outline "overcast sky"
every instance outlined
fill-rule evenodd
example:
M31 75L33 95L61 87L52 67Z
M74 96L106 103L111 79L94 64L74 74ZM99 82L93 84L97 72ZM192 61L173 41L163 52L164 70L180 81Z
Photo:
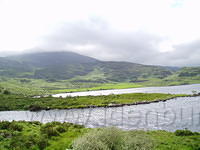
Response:
M39 50L45 51L60 50L72 51L97 58L101 60L129 61L139 63L146 64L180 66L200 66L200 23L199 19L200 9L200 0L0 0L0 57L9 54Z

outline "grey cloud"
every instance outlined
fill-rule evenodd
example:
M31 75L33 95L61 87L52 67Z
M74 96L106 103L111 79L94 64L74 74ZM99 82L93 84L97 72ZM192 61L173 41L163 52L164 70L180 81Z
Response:
M174 49L176 49L172 52L165 53L166 57L165 59L163 58L165 61L162 63L167 62L171 65L184 66L199 66L200 64L200 40L197 40L190 43L178 45L174 46Z
M159 43L165 40L165 38L150 34L142 31L132 32L124 32L116 31L110 28L108 24L103 21L99 19L91 19L90 21L84 22L66 23L55 32L51 34L44 38L43 43L39 46L44 49L61 50L68 50L76 52L96 58L102 60L127 61L145 64L162 65L181 66L185 66L200 65L200 41L196 41L192 43L181 45L174 46L175 51L163 53L158 50ZM75 47L81 45L92 45L95 47L82 50Z

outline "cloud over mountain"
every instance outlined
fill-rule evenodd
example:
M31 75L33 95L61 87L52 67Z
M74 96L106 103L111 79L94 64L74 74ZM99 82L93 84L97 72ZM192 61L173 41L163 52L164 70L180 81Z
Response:
M0 0L0 18L1 22L0 27L0 56L4 56L13 53L38 51L60 50L73 51L100 59L105 60L109 60L128 61L147 64L165 65L192 66L200 65L199 59L200 51L199 43L200 37L200 32L199 28L200 24L198 20L200 12L200 1L198 0L120 0L72 0L41 0Z
M44 49L51 50L60 50L60 49L73 51L76 52L103 60L127 61L145 64L163 65L180 66L196 66L200 65L200 41L195 41L188 43L177 45L173 45L173 50L167 51L162 52L158 46L169 39L163 37L151 34L143 31L129 32L121 32L110 28L108 24L100 19L92 19L86 22L81 22L67 23L63 24L63 26L53 33L45 37L40 47Z

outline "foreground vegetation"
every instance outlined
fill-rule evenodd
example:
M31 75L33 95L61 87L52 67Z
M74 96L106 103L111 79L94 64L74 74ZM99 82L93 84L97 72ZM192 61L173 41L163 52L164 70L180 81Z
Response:
M79 108L94 107L96 106L101 107L117 105L124 104L135 104L143 102L146 103L157 101L165 100L177 97L186 96L188 95L180 94L171 94L149 93L140 93L122 94L118 95L96 96L88 96L60 98L55 98L50 96L48 97L34 98L30 97L26 97L18 95L14 95L4 91L4 93L0 95L0 111L13 110L30 110L35 111L43 109L60 109Z
M135 130L131 131L123 131L119 129L115 128L89 129L79 125L75 125L68 123L63 123L55 122L44 124L37 122L26 122L22 121L18 122L14 121L12 122L2 121L0 124L0 150L9 150L13 149L18 150L64 150L68 149L79 150L152 150L200 150L200 144L199 142L200 138L200 134L186 130L179 130L174 133L165 131L139 131Z
M84 126L75 125L68 123L62 123L56 122L44 124L42 124L39 122L14 122L16 121L11 122L3 121L4 122L0 122L0 149L3 150L13 149L18 150L32 150L32 149L36 150L40 150L45 149L52 146L56 141L57 147L49 149L53 150L59 149L62 150L58 147L62 147L63 150L64 150L71 145L72 140L86 132L88 129L82 127Z

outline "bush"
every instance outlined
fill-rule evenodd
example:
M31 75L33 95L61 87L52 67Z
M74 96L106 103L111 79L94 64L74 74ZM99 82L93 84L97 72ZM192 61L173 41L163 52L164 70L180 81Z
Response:
M3 94L7 95L11 94L11 92L7 90L5 90L4 89Z
M186 129L187 130L176 130L175 133L176 136L191 136L195 134L191 131Z
M58 126L57 125L56 130L60 133L66 132L66 129L62 126Z
M40 138L38 142L38 146L40 150L43 150L44 149L49 145L48 140L47 138L43 136L43 137Z
M66 130L62 125L61 123L57 122L51 122L53 123L48 123L42 126L41 129L41 133L47 135L48 137L57 136L61 133L66 131Z
M25 150L24 142L24 138L23 138L20 136L16 136L12 138L11 139L9 146L10 149L20 149L24 148Z
M17 122L12 122L9 127L9 129L13 130L14 131L22 131L23 130L23 126L19 124L15 123Z
M148 135L141 131L138 132L136 131L129 132L120 130L121 129L113 128L106 128L104 129L96 129L81 137L74 141L74 142L72 145L73 149L76 150L151 150L154 146L153 141Z
M8 130L9 129L13 131L22 131L23 130L23 126L14 121L13 122L3 121L1 122L0 123L0 129L2 130L6 130L7 129Z
M34 135L17 135L19 136L15 136L11 139L10 144L10 149L20 150L24 150L35 149L37 148L38 137Z
M37 125L42 125L42 123L38 121L33 121L29 122L29 123Z
M149 150L153 149L154 145L154 142L150 137L145 131L130 131L126 133L123 140L125 141L122 146L122 149L125 150Z
M30 105L29 108L30 111L39 111L43 109L43 107L41 107L41 106L37 104L32 104L34 105Z
M0 129L0 134L3 138L7 138L12 137L12 133L10 133L10 132L6 130L2 131Z
M25 150L34 149L34 150L38 149L42 150L46 148L48 145L48 138L43 136L41 136L37 134L29 134L25 135L19 134L17 135L12 137L10 142L9 149L21 150Z
M5 130L3 129L8 129L11 123L7 121L4 121L0 122L0 129Z
M57 136L59 135L59 133L56 129L56 127L45 127L47 128L42 128L41 131L42 133L47 135L48 137Z

